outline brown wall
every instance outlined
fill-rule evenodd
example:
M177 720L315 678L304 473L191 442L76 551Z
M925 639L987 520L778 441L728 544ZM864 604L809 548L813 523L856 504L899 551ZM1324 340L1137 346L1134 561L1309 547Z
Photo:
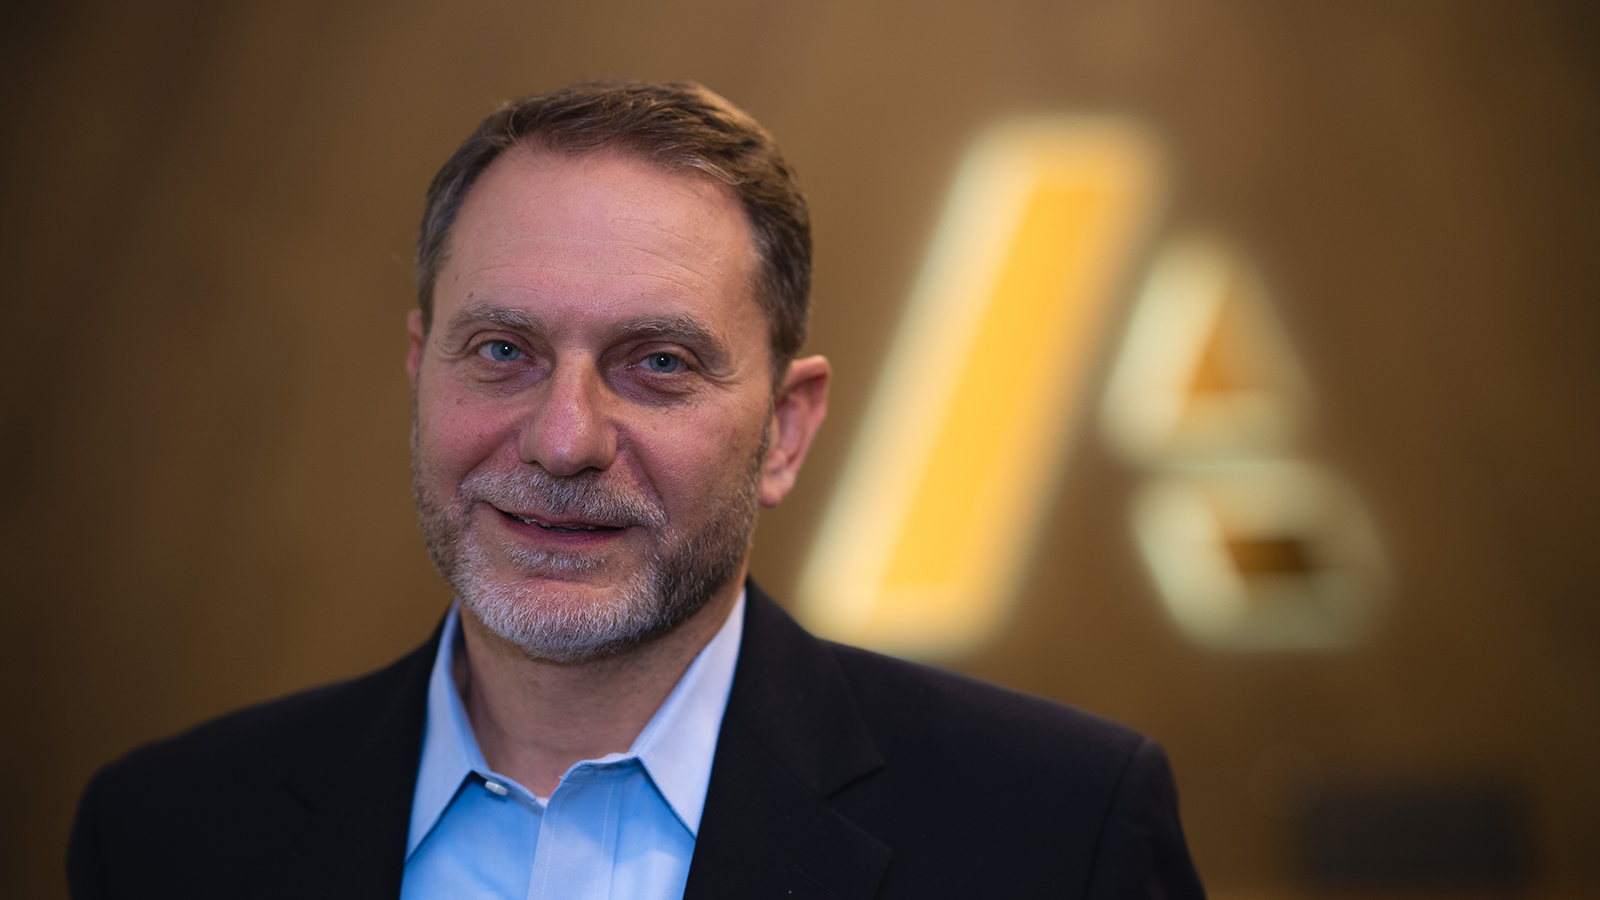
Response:
M1521 786L1532 800L1541 892L1583 894L1600 887L1600 475L1600 85L1596 17L1549 4L1186 2L594 2L175 2L92 3L0 12L0 256L5 352L0 354L0 680L2 684L0 895L60 896L60 854L76 795L94 768L132 746L239 705L377 666L421 640L447 600L415 533L408 491L402 316L410 301L409 242L426 180L466 130L498 100L586 75L700 79L757 115L785 144L813 201L818 255L813 347L837 365L833 415L794 498L762 522L754 571L778 594L789 594L965 140L1002 112L1112 109L1146 116L1171 144L1178 186L1165 229L1197 225L1234 235L1261 264L1319 399L1313 455L1343 471L1368 499L1396 574L1387 614L1370 641L1336 655L1225 656L1186 644L1169 624L1131 548L1125 511L1135 479L1089 430L1080 437L1014 626L958 668L1126 720L1166 743L1178 772L1194 854L1216 894L1266 896L1293 890L1286 827L1251 801L1249 786L1276 746L1295 745L1335 775L1490 779ZM953 772L954 790L982 789Z

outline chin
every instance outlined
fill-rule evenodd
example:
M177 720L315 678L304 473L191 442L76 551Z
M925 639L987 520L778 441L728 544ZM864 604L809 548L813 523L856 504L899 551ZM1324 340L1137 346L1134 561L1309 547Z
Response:
M491 631L516 646L531 658L564 663L575 663L617 654L656 638L692 614L702 603L684 611L663 603L646 573L639 573L620 583L599 584L541 578L500 581L472 579L456 588L463 605Z

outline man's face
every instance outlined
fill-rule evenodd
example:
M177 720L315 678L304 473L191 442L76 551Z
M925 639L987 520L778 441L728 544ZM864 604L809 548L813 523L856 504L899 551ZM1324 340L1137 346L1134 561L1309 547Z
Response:
M460 211L434 292L433 326L425 336L414 313L409 368L415 390L414 473L420 516L431 553L468 608L496 632L537 657L575 661L629 646L669 629L742 574L758 501L776 502L794 476L769 470L766 448L774 411L766 323L752 293L758 261L743 211L729 188L697 175L672 172L624 155L573 156L514 148L495 161L474 185Z

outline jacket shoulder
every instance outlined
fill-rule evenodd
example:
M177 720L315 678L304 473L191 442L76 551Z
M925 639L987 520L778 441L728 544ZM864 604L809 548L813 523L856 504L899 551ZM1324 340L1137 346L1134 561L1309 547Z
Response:
M404 682L423 661L424 647L378 671L352 679L309 689L222 715L176 735L140 746L102 769L95 782L136 782L152 779L165 783L167 774L191 777L197 773L218 770L233 772L274 770L309 753L326 757L331 750L358 741L370 719L394 704Z
M898 745L916 746L919 753L938 752L975 756L991 762L1013 764L1048 763L1051 770L1063 767L1115 776L1145 739L1135 730L1069 705L1025 694L942 669L897 659L846 645L827 643L849 683L866 722L888 754Z
M309 690L225 715L175 736L140 747L98 771L80 798L68 850L68 876L73 895L81 900L112 895L193 897L210 896L218 883L289 876L273 860L299 859L298 871L332 885L352 861L371 856L386 860L403 854L405 819L425 718L427 677L436 646L436 638L387 668L359 678ZM318 821L365 825L324 835L316 829ZM325 846L343 852L343 868L335 864Z
M1160 747L1132 729L1067 705L1023 694L960 675L843 646L829 645L885 765L832 797L832 805L894 848L895 860L884 883L884 897L982 896L1203 897L1182 837L1170 769ZM948 861L963 860L957 876Z

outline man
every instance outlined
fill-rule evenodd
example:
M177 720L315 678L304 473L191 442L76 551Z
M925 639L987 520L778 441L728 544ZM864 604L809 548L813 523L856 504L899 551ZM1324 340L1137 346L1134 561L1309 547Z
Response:
M488 118L431 185L418 247L420 306L409 318L415 494L430 553L458 599L428 644L382 672L240 712L134 753L98 774L83 797L68 858L75 896L488 897L613 898L1203 896L1182 839L1171 776L1159 747L1120 727L1056 705L809 637L745 576L756 511L785 497L825 412L829 369L822 357L792 358L804 339L810 247L806 208L772 139L744 113L697 85L580 84L520 101Z

